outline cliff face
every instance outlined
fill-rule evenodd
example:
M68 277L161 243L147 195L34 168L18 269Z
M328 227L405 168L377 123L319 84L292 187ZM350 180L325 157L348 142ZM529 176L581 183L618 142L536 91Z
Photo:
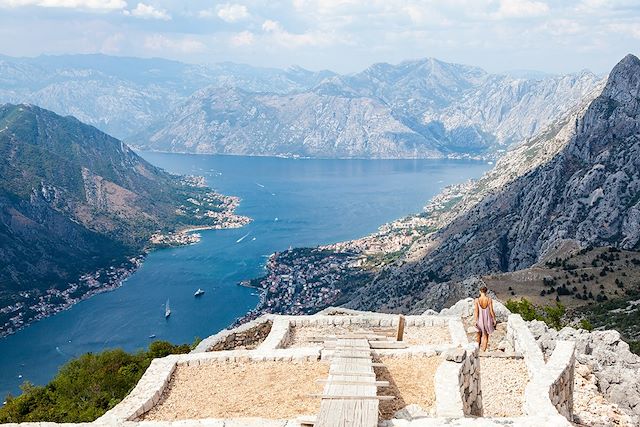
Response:
M393 307L406 300L417 300L428 294L430 278L435 275L441 280L460 280L475 274L523 269L530 266L561 245L585 246L590 245L599 246L612 245L627 249L638 249L640 238L640 139L639 134L640 60L629 54L614 68L601 94L574 120L566 125L563 134L568 139L555 157L502 187L490 192L480 202L422 243L425 248L418 259L408 260L403 265L389 267L370 285L360 290L349 304L369 308L385 305ZM380 302L380 295L385 295L384 302Z

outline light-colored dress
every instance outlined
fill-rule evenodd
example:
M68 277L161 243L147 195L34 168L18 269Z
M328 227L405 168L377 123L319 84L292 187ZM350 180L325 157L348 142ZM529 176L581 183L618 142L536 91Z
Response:
M476 325L478 332L488 335L494 332L495 328L494 327L493 319L491 315L490 308L490 302L484 309L480 304L478 298L475 301L478 307L478 317Z

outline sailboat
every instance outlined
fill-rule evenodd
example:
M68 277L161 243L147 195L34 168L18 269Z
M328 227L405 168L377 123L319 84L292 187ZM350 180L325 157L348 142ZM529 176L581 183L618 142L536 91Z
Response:
M194 294L195 297L198 297L204 294L206 292L200 288L198 288L198 289Z
M167 299L167 301L165 305L165 318L169 318L170 314L171 316L171 311L169 303L169 299Z

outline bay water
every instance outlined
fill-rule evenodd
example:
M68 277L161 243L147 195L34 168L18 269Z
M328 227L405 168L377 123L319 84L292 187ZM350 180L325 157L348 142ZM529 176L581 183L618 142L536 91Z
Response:
M196 337L204 338L224 328L256 305L258 298L255 290L238 286L237 282L262 275L267 257L272 253L290 247L315 246L359 237L375 231L381 224L421 210L425 203L445 186L478 177L491 167L484 162L464 160L322 160L149 153L140 153L149 161L173 173L205 176L209 185L223 194L239 196L242 200L237 213L251 217L254 222L240 229L201 231L202 241L190 246L157 250L148 255L142 266L117 290L100 294L77 304L68 310L37 322L10 336L0 339L0 395L19 394L19 386L24 380L43 385L52 378L63 363L83 353L119 347L129 351L146 348L152 337L177 343L192 343ZM164 318L164 304L169 299L172 313L169 319ZM206 293L197 299L192 294L201 287Z

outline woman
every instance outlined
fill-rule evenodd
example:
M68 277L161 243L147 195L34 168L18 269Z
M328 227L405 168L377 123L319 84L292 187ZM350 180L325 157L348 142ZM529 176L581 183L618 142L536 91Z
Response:
M481 347L482 351L486 351L488 345L489 335L494 332L496 324L496 319L491 298L487 296L487 286L480 287L480 296L474 300L474 319L476 323L478 345Z

